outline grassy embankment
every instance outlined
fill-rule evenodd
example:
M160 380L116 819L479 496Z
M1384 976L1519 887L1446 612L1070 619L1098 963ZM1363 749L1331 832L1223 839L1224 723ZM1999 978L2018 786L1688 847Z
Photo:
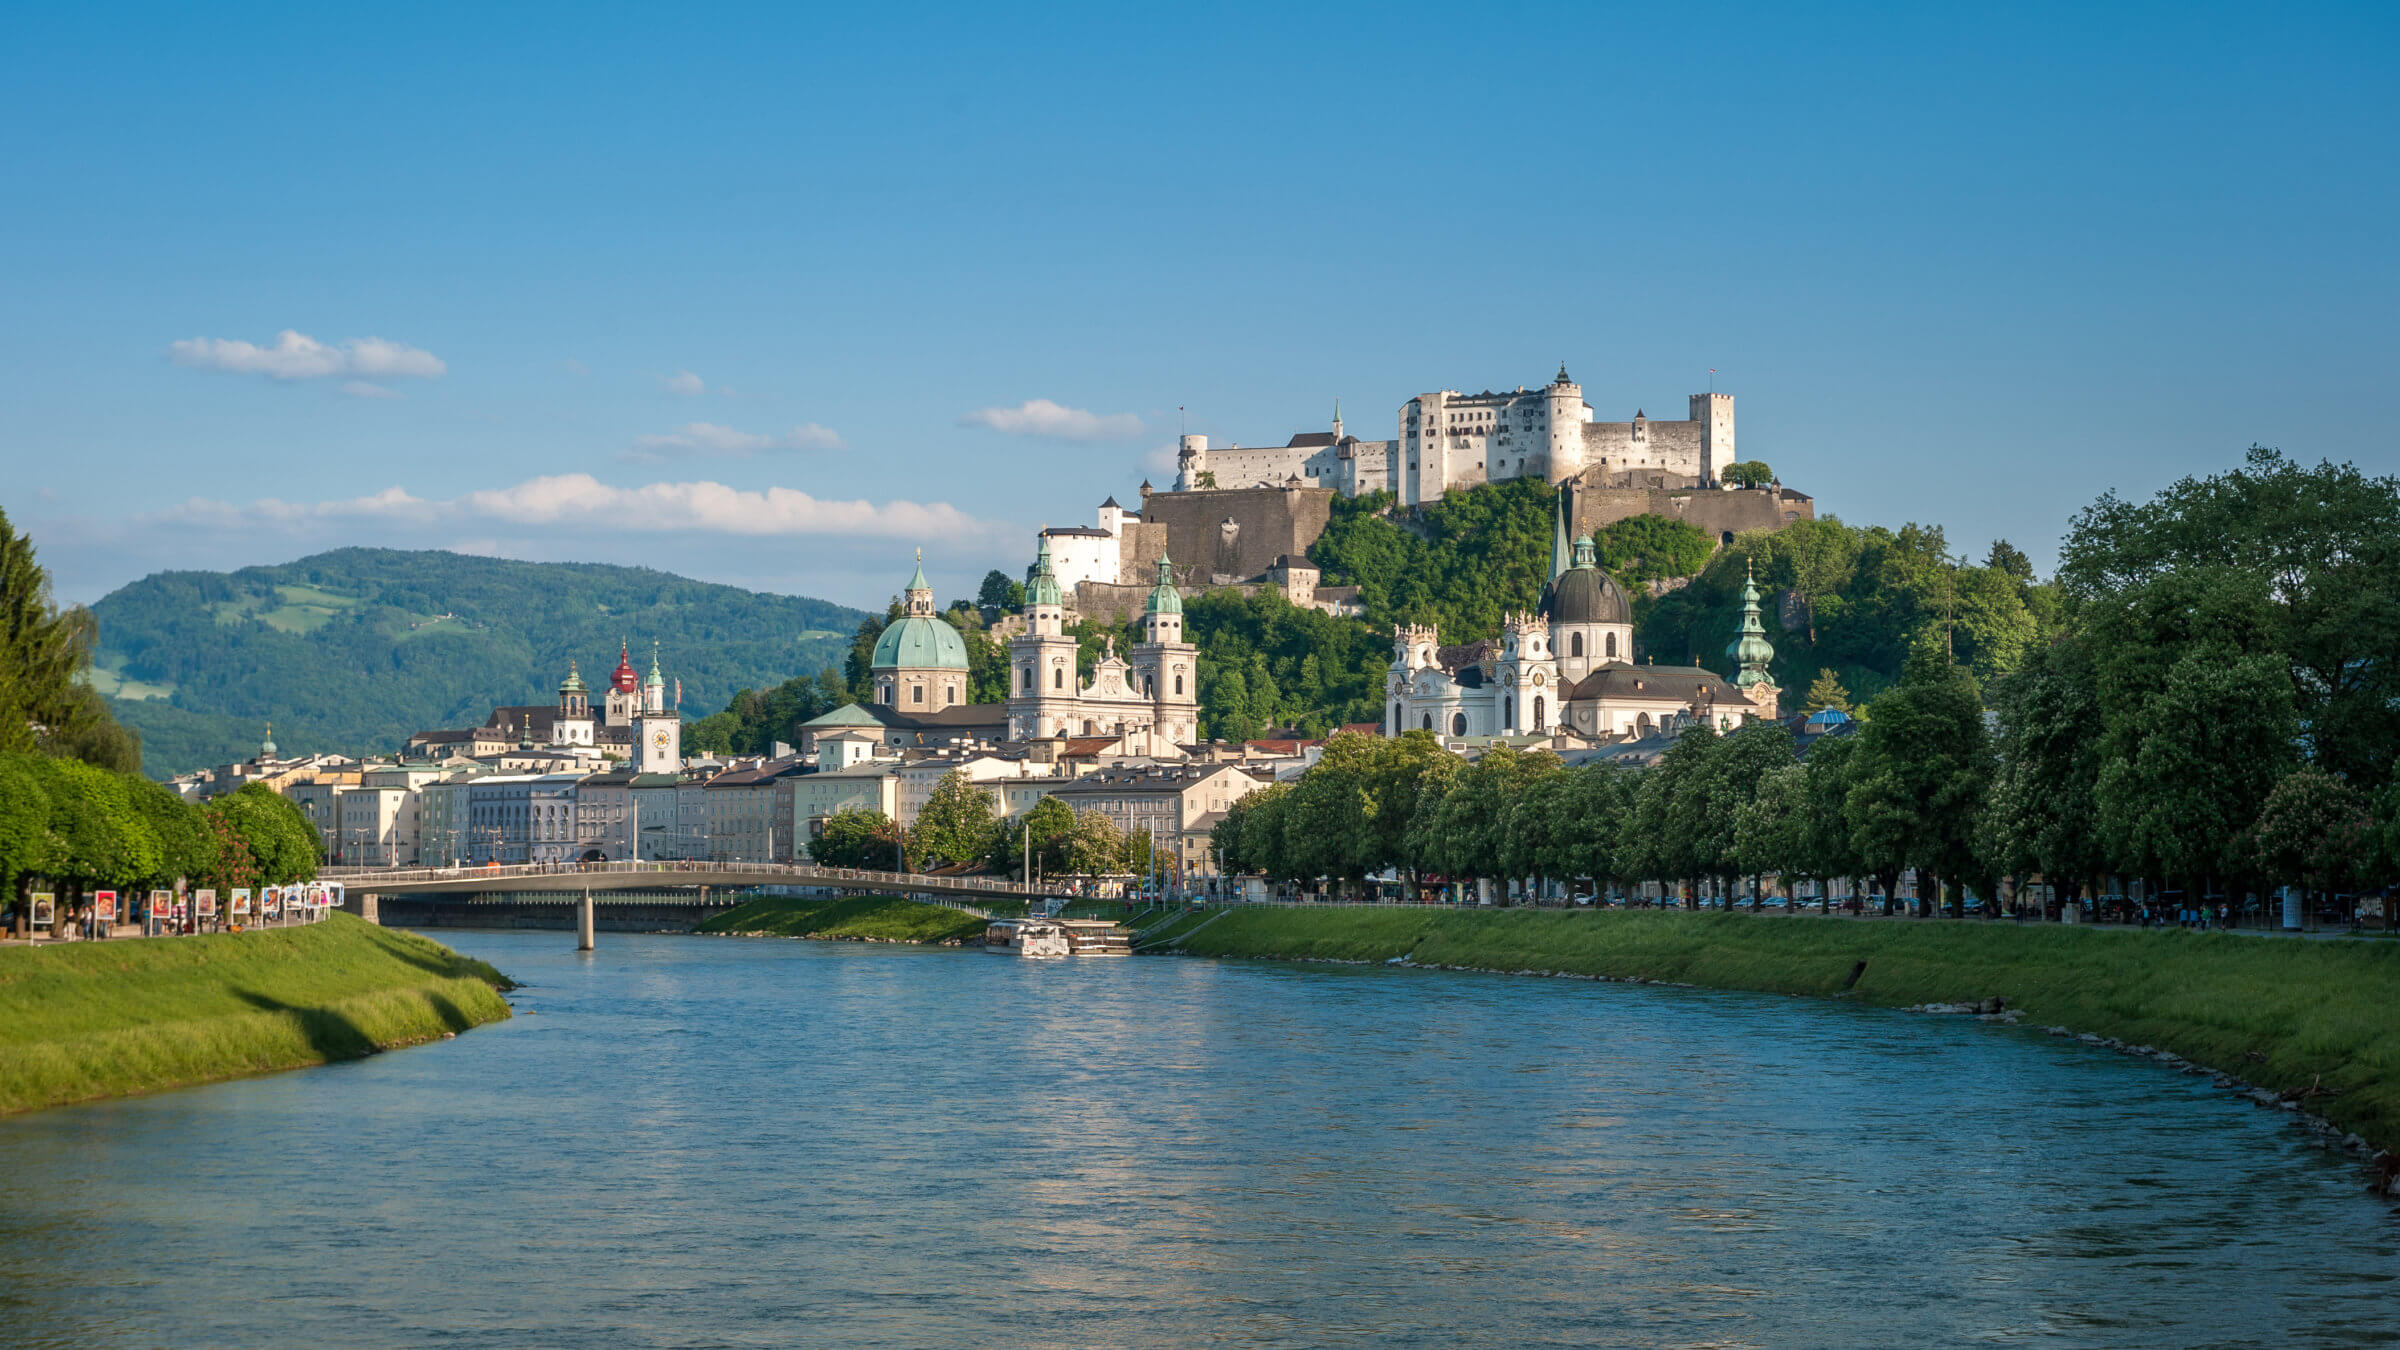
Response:
M709 934L778 936L833 940L940 944L979 941L989 921L962 911L891 896L864 896L827 900L768 897L754 900L704 921L696 931Z
M201 1083L348 1058L426 1040L510 1016L497 990L511 986L499 972L430 940L337 913L318 925L232 934L0 949L0 1113Z
M2400 943L2298 940L2165 930L2134 931L1951 921L1884 921L1690 914L1258 907L1205 923L1214 910L1160 931L1169 946L1208 956L1415 962L1497 971L1565 972L1797 995L1843 997L1889 1006L2004 998L2030 1020L2162 1049L2260 1086L2287 1092L2321 1082L2333 1095L2312 1095L2305 1107L2381 1147L2400 1151ZM1844 987L1859 961L1866 963L1854 986Z

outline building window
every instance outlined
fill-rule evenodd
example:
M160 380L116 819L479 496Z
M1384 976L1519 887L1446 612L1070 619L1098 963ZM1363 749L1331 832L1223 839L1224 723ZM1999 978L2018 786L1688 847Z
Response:
M923 696L924 692L923 685L912 686L912 703L922 704L924 700Z
M1429 730L1433 730L1433 722L1430 713L1425 713L1422 719L1422 729Z
M1584 655L1583 644L1583 635L1579 632L1570 635L1570 657L1579 658Z
M1463 712L1453 713L1452 724L1452 734L1457 737L1466 735L1467 721Z
M1533 728L1536 733L1546 730L1545 713L1545 702L1542 696L1536 695L1533 701Z
M1174 692L1176 696L1182 696L1184 692L1184 678L1179 672L1174 679Z
M1618 655L1617 638L1615 633L1611 632L1605 635L1605 655L1612 659Z
M1503 726L1513 724L1514 719L1513 696L1504 698L1503 709Z

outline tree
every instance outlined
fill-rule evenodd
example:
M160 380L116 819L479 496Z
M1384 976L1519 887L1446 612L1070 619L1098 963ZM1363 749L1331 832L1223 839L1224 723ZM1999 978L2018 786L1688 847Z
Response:
M968 863L985 858L993 851L994 819L998 804L991 791L971 781L963 770L953 770L939 780L918 813L916 823L908 832L909 852L920 865Z
M1812 744L1803 763L1806 773L1794 836L1797 851L1788 866L1800 875L1820 881L1866 875L1870 870L1855 847L1847 813L1848 796L1857 782L1859 744L1856 735L1822 737Z
M2270 793L2246 841L2255 853L2260 873L2272 882L2296 885L2312 895L2341 890L2365 879L2365 867L2375 850L2375 825L2365 795L2315 765L2306 765L2284 776Z
M1835 710L1846 714L1851 711L1849 693L1831 669L1820 669L1812 681L1803 701L1803 706L1811 711Z
M817 837L808 844L810 858L826 866L865 870L897 870L900 862L900 831L895 821L879 811L847 806L826 820Z
M1645 513L1610 523L1593 535L1598 561L1630 592L1639 592L1648 581L1687 577L1698 573L1709 561L1718 546L1716 538L1680 519Z
M2098 809L2092 792L2104 762L2104 727L2088 640L2077 635L2035 651L2022 669L1996 686L1997 766L1979 832L1979 847L1992 871L2021 878L2037 872L2053 885L2064 883L2071 898L2081 883L2105 870L2108 861L2097 827Z
M1095 810L1077 813L1074 825L1066 838L1066 871L1073 875L1102 876L1123 872L1127 850L1125 836L1105 815Z
M1015 613L1024 609L1024 585L1000 570L988 571L979 588L976 604L984 610L1006 613Z
M30 537L17 533L0 511L0 752L26 753L38 749L124 772L139 766L139 739L115 723L104 702L81 678L89 662L97 628L89 611L75 607L62 611L53 604L48 573L38 563Z
M1902 681L1874 702L1871 719L1858 734L1856 778L1844 806L1858 855L1890 887L1902 870L1913 868L1926 878L1957 884L1981 878L1974 828L1992 772L1990 743L1974 678L1939 648L1927 642L1911 658Z
M243 842L260 884L278 885L315 878L323 847L320 833L292 801L256 782L214 799L209 806Z
M1736 808L1733 833L1733 856L1740 870L1753 876L1770 873L1785 877L1814 875L1805 867L1808 820L1808 768L1796 761L1773 767L1759 781L1749 799Z
M50 804L42 785L40 765L28 756L0 753L0 893L22 905L30 877L42 866L48 856Z
M46 828L51 844L39 868L42 874L80 888L120 886L154 876L160 867L158 842L132 804L127 777L73 760L39 760L42 792L50 807Z
M2059 582L2078 605L2123 598L2172 577L2227 571L2251 578L2262 640L2247 649L2273 653L2286 672L2309 758L2367 790L2389 781L2400 758L2400 662L2391 658L2391 634L2400 631L2400 479L2366 477L2350 464L2303 467L2274 450L2253 446L2241 467L2215 476L2184 478L2141 504L2107 494L2077 516L2061 548Z
M1074 829L1075 813L1060 799L1044 796L1019 819L1015 839L1009 840L1021 867L1024 850L1029 844L1036 867L1045 873L1057 873L1065 870L1067 840Z
M1764 461L1750 460L1728 464L1722 473L1723 480L1741 488L1755 488L1767 486L1777 481L1770 466Z
M2034 568L2028 556L2004 539L1995 539L1990 548L1985 566L1990 570L2029 583L2034 578Z

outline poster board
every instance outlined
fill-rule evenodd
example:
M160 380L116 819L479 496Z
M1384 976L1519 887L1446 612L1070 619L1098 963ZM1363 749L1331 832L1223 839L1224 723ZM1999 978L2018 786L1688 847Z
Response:
M281 889L270 885L261 891L261 912L264 917L279 917L281 910Z
M246 917L250 914L252 906L252 894L250 888L234 888L231 893L230 913L237 918Z
M214 889L203 888L193 893L193 903L198 917L212 919L217 916L218 906L218 895Z
M93 894L93 914L98 921L106 923L114 922L117 910L118 892L111 890L100 890Z
M56 921L56 905L55 892L34 892L31 897L31 922L33 927L42 928L53 926Z
M149 891L147 899L147 914L151 919L165 919L172 915L175 907L172 892L162 889Z
M327 894L327 905L329 909L339 909L345 905L345 884L340 882L326 883L325 889Z

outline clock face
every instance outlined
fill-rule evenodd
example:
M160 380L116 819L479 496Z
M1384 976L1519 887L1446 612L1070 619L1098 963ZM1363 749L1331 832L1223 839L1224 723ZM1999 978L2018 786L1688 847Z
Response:
M652 742L655 748L663 751L668 746L669 734L662 729L653 733Z

